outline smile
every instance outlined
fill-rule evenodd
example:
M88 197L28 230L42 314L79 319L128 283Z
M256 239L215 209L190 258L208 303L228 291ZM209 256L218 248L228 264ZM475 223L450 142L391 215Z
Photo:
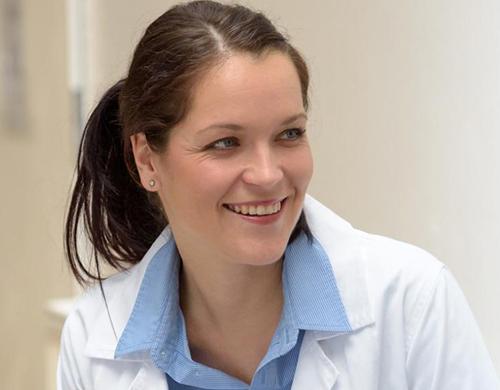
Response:
M238 205L224 204L224 207L235 213L243 215L258 216L263 216L270 215L278 213L281 209L282 205L286 198L275 202L271 204L266 205L260 204L250 204Z

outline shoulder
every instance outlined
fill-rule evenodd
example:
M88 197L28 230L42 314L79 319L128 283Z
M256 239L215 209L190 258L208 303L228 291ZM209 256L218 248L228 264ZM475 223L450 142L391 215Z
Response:
M426 312L435 305L436 292L440 289L446 288L451 276L446 266L433 255L425 250L414 245L378 235L370 234L363 232L357 232L363 242L367 287L371 298L372 308L380 325L387 329L393 329L393 334L401 334L400 344L405 346L404 350L407 352Z
M73 305L64 323L61 338L61 344L77 357L83 358L86 354L88 346L89 340L92 342L93 335L99 333L101 340L107 340L111 350L115 337L117 317L123 311L128 312L132 308L122 304L120 308L116 308L116 303L119 299L121 294L127 294L135 290L134 285L137 279L138 265L135 265L128 270L120 272L102 281L102 291L98 281L86 287L75 300ZM108 319L113 316L113 325ZM108 310L113 314L108 316ZM100 328L99 332L95 331Z
M126 270L113 275L102 282L102 287L96 282L86 288L77 298L64 323L61 335L57 372L58 389L77 389L100 388L95 384L96 372L107 367L113 373L114 354L118 338L121 333L132 310L148 259L146 255L139 263ZM121 368L128 368L126 375L132 375L138 370L137 366L127 362L119 362Z
M66 320L63 328L62 341L73 345L75 351L83 355L112 359L117 340L124 328L132 310L146 269L152 257L170 239L170 231L166 228L158 237L140 262L125 270L115 274L102 281L102 285L96 282L86 288L76 300Z
M410 288L412 287L418 290L436 282L439 275L446 266L432 254L425 250L412 244L383 236L364 232L357 230L355 232L360 239L361 246L363 253L364 262L367 272L367 279L373 284L378 284L385 285L389 288L403 287Z
M338 268L340 272L349 273L355 263L363 270L366 279L373 284L383 285L399 282L409 284L420 281L434 280L444 266L436 257L427 251L412 244L380 235L368 233L355 228L328 208L310 196L307 196L305 203L306 217L313 235L320 243L327 253L334 268Z
M433 389L457 389L457 372L464 373L460 383L463 388L471 389L475 388L488 389L498 388L498 383L492 363L468 303L456 280L446 266L429 252L414 245L379 235L367 233L354 228L317 201L310 199L305 204L306 218L313 234L328 255L353 332L348 336L331 338L328 343L328 350L331 354L338 350L352 362L351 371L366 370L366 366L358 367L356 361L366 361L365 356L373 357L374 375L367 383L381 378L380 373L391 372L391 381L398 377L412 388Z
M116 273L102 280L101 284L97 281L93 281L86 285L75 300L70 312L68 318L81 318L82 321L91 323L98 317L99 317L106 308L106 303L113 302L122 294L135 289L139 285L141 276L143 272L144 264L138 263L125 270Z
M128 271L123 271L102 282L108 306L105 302L99 285L95 284L87 288L76 300L63 326L60 342L60 347L57 368L57 389L73 389L77 390L105 388L105 383L114 383L118 385L119 381L127 382L132 380L139 367L131 362L117 362L113 359L117 340L115 334L120 326L120 315L125 316L128 311L128 305L122 305L121 312L116 306L117 297L135 283L133 275L138 267L134 266ZM105 382L102 378L108 378Z
M306 217L313 235L319 242L325 251L331 263L340 292L347 311L355 324L358 316L369 316L380 325L391 321L400 323L417 321L418 316L430 299L438 284L445 265L429 252L414 245L387 237L358 230L312 197L308 196L305 203Z
M84 288L76 299L69 315L76 316L82 316L86 318L92 318L98 316L105 308L104 296L107 302L112 301L120 294L132 288L139 282L142 265L138 263L125 270L116 273L103 280L100 285L98 281L92 282L86 286Z

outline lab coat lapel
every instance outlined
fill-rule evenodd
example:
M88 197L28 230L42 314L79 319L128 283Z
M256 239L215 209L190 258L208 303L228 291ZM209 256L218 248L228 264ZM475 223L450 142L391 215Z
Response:
M303 390L307 389L322 390L331 390L335 383L339 374L337 369L333 363L324 352L318 340L315 336L315 332L306 331L303 340L298 360L295 374L291 390Z
M349 335L362 328L374 323L366 282L366 271L364 263L365 258L359 238L351 226L313 198L307 194L304 207L309 224L314 237L318 240L330 259L335 275L336 281L349 322L350 328L343 332L306 330L300 351L293 383L292 390L331 390L339 378L339 371L323 349L322 344L324 340L343 335Z
M138 372L136 376L132 382L128 390L143 390L160 389L164 389L168 390L168 386L165 374L159 369L149 362L145 362Z

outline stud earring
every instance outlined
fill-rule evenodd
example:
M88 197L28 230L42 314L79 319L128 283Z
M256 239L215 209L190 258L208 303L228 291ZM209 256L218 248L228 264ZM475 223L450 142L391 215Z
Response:
M155 186L156 183L154 179L152 179L149 181L149 185L151 188Z

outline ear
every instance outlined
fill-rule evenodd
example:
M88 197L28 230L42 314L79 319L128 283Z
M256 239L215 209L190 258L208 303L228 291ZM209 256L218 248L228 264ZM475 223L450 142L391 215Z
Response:
M140 178L141 183L144 188L149 191L156 192L159 187L159 173L156 167L155 160L157 157L150 147L143 132L139 132L130 136L131 144L135 162Z

